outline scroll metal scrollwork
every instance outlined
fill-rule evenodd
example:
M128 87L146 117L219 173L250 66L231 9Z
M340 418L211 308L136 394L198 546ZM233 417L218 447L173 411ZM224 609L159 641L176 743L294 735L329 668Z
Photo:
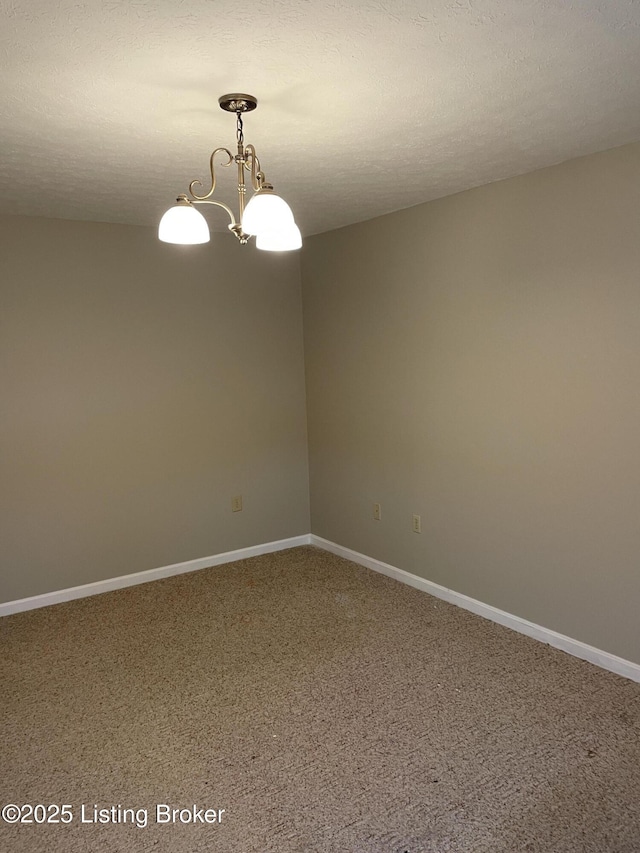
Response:
M199 195L195 192L194 187L203 187L202 181L195 179L189 185L189 191L192 197L200 202L210 198L215 189L216 181L214 159L218 152L224 152L227 156L228 160L220 165L229 166L234 161L234 157L230 151L224 147L220 147L215 149L211 155L210 160L211 187L207 193L203 195Z
M251 174L251 182L254 190L256 191L260 189L265 181L265 175L261 170L260 163L253 145L249 144L245 147L246 160L245 158L245 167Z

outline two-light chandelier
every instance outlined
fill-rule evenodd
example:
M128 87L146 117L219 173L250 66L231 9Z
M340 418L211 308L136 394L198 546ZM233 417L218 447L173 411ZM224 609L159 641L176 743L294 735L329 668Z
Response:
M256 248L273 251L285 251L299 249L302 244L301 235L288 204L273 192L273 186L267 182L253 145L244 143L242 114L257 108L257 98L246 94L228 94L218 98L221 109L237 114L237 151L235 155L225 147L215 148L210 157L211 186L206 194L199 194L204 187L200 180L193 180L189 185L189 195L181 194L176 198L177 204L168 210L161 219L158 232L159 239L165 242L183 244L196 244L208 242L210 238L207 222L194 205L210 204L223 208L230 217L229 229L233 232L242 244L246 244L251 236L256 236ZM235 162L238 172L238 200L239 214L237 218L231 208L222 202L211 199L216 187L216 178L214 160L219 153L226 159L221 165L228 166ZM254 193L245 206L246 185L245 172L249 173Z

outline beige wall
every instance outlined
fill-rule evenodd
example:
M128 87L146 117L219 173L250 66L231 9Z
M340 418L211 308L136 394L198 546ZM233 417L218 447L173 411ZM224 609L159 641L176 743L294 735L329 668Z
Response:
M634 145L587 157L306 240L302 263L313 532L552 629L640 663L640 194L640 145ZM422 515L423 534L411 533L412 512ZM372 520L372 502L382 503L382 522Z
M640 538L640 213L640 144L581 159L309 239L302 252L313 532L600 648L639 662ZM304 533L309 529L299 258L244 250L226 235L214 235L214 245L181 249L158 243L154 229L1 216L0 293L0 536L2 552L1 602ZM245 511L231 514L230 497L244 494ZM410 532L413 512L422 515L423 534ZM382 522L372 521L372 502L382 502Z
M309 532L308 487L300 292L299 257L275 255L241 247L226 234L214 235L213 245L182 248L159 243L152 228L8 217L0 218L0 269L0 508L2 568L0 602ZM230 499L236 493L244 496L244 512L231 514Z

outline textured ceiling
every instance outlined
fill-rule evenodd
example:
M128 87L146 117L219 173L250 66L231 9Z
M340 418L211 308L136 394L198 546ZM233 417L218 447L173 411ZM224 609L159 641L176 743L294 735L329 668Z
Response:
M478 185L640 139L640 4L634 0L396 0L360 0L353 5L337 0L267 0L237 4L217 0L0 0L0 212L153 225L193 177L207 178L209 152L218 145L234 147L235 119L218 108L218 95L243 90L258 96L259 109L245 118L245 140L255 144L267 177L291 204L304 235L328 230ZM233 169L221 170L216 195L229 203L236 197ZM226 228L225 214L214 208L209 217L212 227Z

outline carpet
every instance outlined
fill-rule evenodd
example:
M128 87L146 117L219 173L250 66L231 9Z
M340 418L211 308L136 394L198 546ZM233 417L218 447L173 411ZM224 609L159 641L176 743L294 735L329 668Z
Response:
M637 853L640 849L640 686L319 549L306 546L0 619L1 725L0 806L16 805L0 823L0 849L15 853L147 853L522 853ZM7 823L17 815L33 823Z

